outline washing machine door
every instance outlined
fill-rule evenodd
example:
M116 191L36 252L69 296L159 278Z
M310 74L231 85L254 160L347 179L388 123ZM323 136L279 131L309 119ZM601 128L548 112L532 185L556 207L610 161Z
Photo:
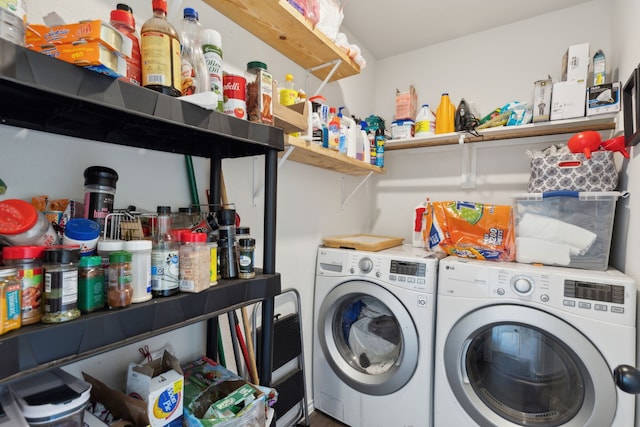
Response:
M445 343L444 356L446 375L454 394L467 413L480 425L573 426L610 426L616 410L616 392L610 368L597 348L581 333L563 320L546 312L528 307L511 305L497 305L479 309L462 318L451 330Z
M420 349L416 327L407 309L397 297L380 285L368 281L352 280L338 285L327 295L320 307L316 325L321 349L325 358L337 376L345 383L357 391L369 395L384 395L392 393L400 389L410 380L416 369Z

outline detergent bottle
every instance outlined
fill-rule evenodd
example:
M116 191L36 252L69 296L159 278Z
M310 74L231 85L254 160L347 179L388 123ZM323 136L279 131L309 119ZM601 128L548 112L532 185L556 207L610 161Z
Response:
M336 151L339 149L340 133L340 120L336 112L336 107L331 107L329 111L328 130L328 148Z
M339 107L338 110L337 116L339 120L340 125L339 126L339 140L338 151L342 154L346 154L347 150L347 129L348 131L347 125L344 119L342 111L345 107Z
M455 132L455 108L451 101L448 93L443 93L441 97L440 103L436 111L436 118L435 133L437 134Z
M358 156L361 150L362 152L360 160L364 161L365 163L370 164L371 162L371 153L368 133L367 132L367 122L363 120L360 123L360 141L358 149L357 156Z
M423 104L421 109L416 118L415 127L415 137L422 137L434 134L435 133L436 117L430 109L428 104Z

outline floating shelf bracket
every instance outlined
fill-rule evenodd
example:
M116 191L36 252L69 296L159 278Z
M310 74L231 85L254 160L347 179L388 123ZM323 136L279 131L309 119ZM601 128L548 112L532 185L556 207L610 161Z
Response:
M465 134L460 134L459 141L462 153L461 160L461 189L476 189L476 184L477 172L476 168L477 164L477 151L476 144L470 143L464 144Z
M341 211L345 207L348 202L355 194L365 183L373 174L373 172L369 172L355 188L344 198L343 197L345 193L345 175L342 176L341 187Z
M342 63L342 59L337 59L324 64L322 64L308 69L305 71L311 72L320 69L325 68L331 65L333 65L332 69L325 78L312 97L318 95L327 83L337 70Z

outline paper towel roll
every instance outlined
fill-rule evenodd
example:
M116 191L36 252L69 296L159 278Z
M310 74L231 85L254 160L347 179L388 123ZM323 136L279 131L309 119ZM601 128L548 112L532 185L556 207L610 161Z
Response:
M516 233L517 237L528 237L554 243L565 244L571 247L571 253L575 255L584 255L589 249L596 239L597 235L590 231L581 227L553 218L535 214L525 213L518 223Z

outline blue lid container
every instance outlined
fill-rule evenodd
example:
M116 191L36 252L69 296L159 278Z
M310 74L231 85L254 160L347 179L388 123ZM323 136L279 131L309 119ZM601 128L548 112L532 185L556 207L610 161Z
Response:
M82 241L92 240L100 236L100 227L98 223L90 219L82 218L72 218L66 223L64 234L68 237L75 240Z

